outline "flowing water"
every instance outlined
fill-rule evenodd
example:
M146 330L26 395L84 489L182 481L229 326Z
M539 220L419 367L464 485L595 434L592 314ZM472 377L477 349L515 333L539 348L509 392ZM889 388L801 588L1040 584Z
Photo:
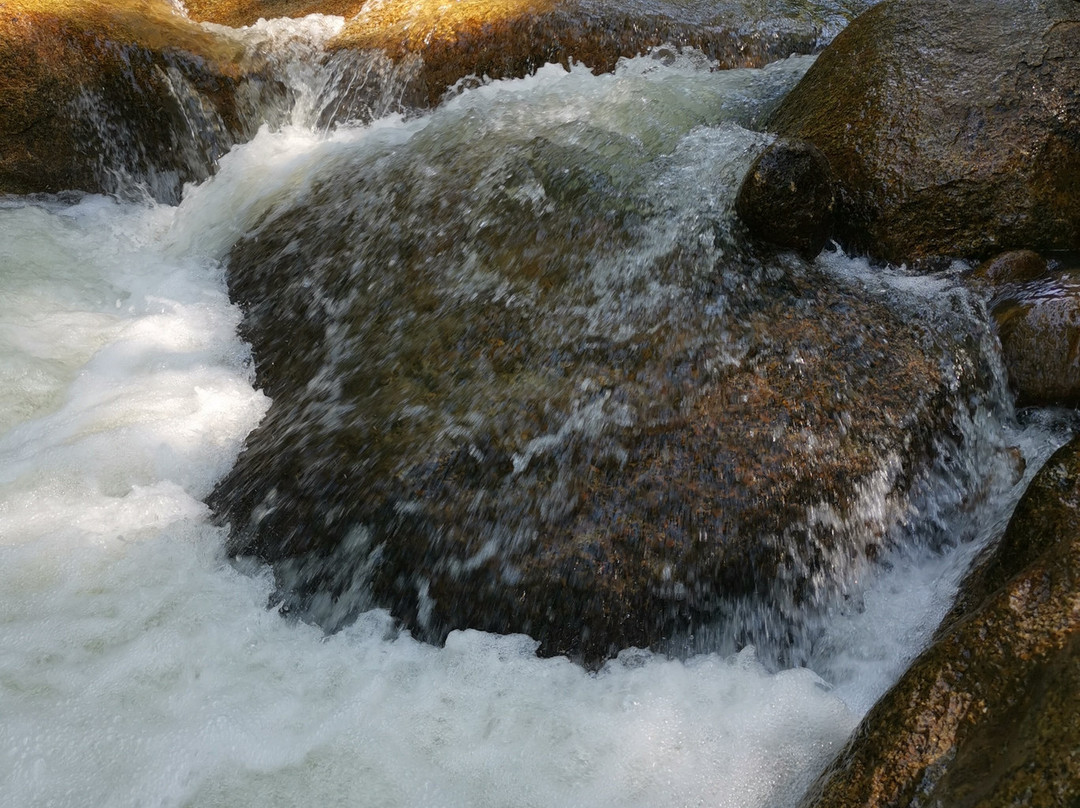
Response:
M1022 486L1002 486L977 509L963 509L947 477L936 480L940 495L926 498L921 525L954 531L965 540L918 543L866 571L857 596L829 611L806 658L809 666L777 670L758 661L752 648L723 654L700 643L680 658L630 649L594 673L563 658L540 659L530 638L455 631L441 648L417 642L376 609L334 635L265 608L275 586L266 568L231 563L225 556L226 530L212 524L204 502L270 404L254 386L250 350L236 337L241 314L228 300L222 263L232 243L277 201L302 194L319 164L409 139L440 115L508 115L536 104L571 120L590 107L600 117L619 94L634 94L663 106L669 119L714 105L720 118L675 135L669 151L698 149L698 161L716 160L718 149L750 154L763 137L742 128L751 113L806 68L807 60L719 77L697 60L643 59L628 61L614 77L546 68L533 78L467 90L450 111L318 131L318 104L226 155L215 177L187 191L179 206L92 197L0 200L0 806L35 806L739 806L790 806L929 636L972 557L1002 526ZM944 303L985 330L985 316L952 275L919 280L832 252L818 266L839 283L865 284L883 297ZM1066 434L1049 415L1017 423L1000 389L994 403L971 416L969 444L1019 445L1028 459L1028 477ZM614 115L604 124L643 136L672 137L663 115L653 127ZM993 340L982 343L993 365Z

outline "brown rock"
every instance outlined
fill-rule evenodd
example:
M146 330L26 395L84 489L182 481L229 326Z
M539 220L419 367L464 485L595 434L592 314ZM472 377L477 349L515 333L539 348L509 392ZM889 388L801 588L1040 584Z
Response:
M406 0L367 3L362 0L258 0L194 0L186 5L192 18L237 26L276 16L297 17L316 12L344 16L347 22L344 32L330 44L331 50L384 50L395 63L417 60L419 73L401 93L406 102L420 106L435 105L449 88L465 77L512 78L526 76L546 63L582 63L597 72L611 71L620 57L636 56L659 44L697 47L726 67L758 66L793 53L809 53L822 36L820 14L807 13L802 18L755 30L735 8L723 8L709 2L607 2L592 0L457 0L447 3Z
M1006 368L1019 405L1049 405L1080 406L1080 272L1066 270L1043 282L1025 285L1019 294L999 302L994 309Z
M971 276L973 280L995 287L1010 284L1018 284L1038 280L1046 276L1048 268L1047 261L1037 253L1030 250L1018 250L1003 253L982 263L974 269Z
M384 49L394 61L417 56L423 58L418 94L430 104L436 103L447 89L466 76L509 78L527 75L546 63L582 63L597 73L611 71L619 58L638 55L659 44L699 48L723 67L756 67L793 53L810 53L820 33L810 29L776 32L739 32L737 24L720 24L704 9L660 2L646 4L591 2L587 0L461 0L448 4L425 3L420 0L390 0L370 6L351 20L331 48Z
M782 249L794 250L810 261L823 249L832 232L834 221L835 181L826 158L811 144L799 141L781 140L768 147L753 163L740 189L736 202L736 211L754 238Z
M410 142L357 153L316 180L303 200L281 204L231 252L228 271L231 295L246 311L244 334L254 346L259 378L275 404L210 502L233 529L232 550L275 561L283 600L333 628L373 603L389 608L421 636L437 640L456 627L531 633L548 654L570 653L595 661L629 645L652 645L724 614L743 598L778 614L759 639L781 646L804 618L844 586L843 575L888 540L938 439L945 441L955 402L978 389L977 349L914 322L860 290L825 282L797 259L767 268L744 256L710 219L719 200L681 187L700 207L675 207L655 194L671 149L584 123L565 124L515 108L482 115L437 114ZM752 150L733 148L747 158L731 171L730 198ZM653 239L675 229L670 245L661 250Z
M839 180L838 234L844 246L892 261L950 256L982 258L1008 249L1063 250L1080 248L1080 7L1074 0L961 0L944 4L930 0L887 0L860 16L834 40L773 116L770 126L782 136L808 140L824 152Z
M189 17L199 22L211 22L237 28L250 25L261 19L298 18L317 13L321 14L351 17L359 12L369 0L185 0L184 5Z
M943 623L933 644L867 715L849 745L803 801L806 808L879 808L917 805L956 808L1000 808L1007 806L1072 806L1080 804L1080 606L1080 439L1073 439L1040 470L1018 506L1001 541L963 585L956 607Z
M176 199L183 182L208 177L217 157L248 132L234 93L242 79L239 45L210 34L177 13L166 0L65 2L61 0L3 0L0 4L0 193L52 192L70 189L92 191L115 190L118 171L144 183L161 199Z

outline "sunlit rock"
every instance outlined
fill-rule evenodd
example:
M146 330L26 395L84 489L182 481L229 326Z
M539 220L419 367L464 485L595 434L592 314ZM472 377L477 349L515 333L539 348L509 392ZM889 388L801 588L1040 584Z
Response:
M1080 576L1080 442L1074 439L1040 470L1016 510L1001 542L964 583L955 610L946 618L934 642L869 713L848 747L804 801L804 808L877 808L918 805L964 808L1010 806L1072 806L1080 803Z
M806 142L782 140L773 144L755 160L741 186L735 208L755 240L783 249L795 250L809 260L815 257L826 245L834 227L835 181L827 160L815 147Z
M65 2L61 0L6 0L0 7L0 192L113 191L139 182L158 199L176 200L183 182L208 177L217 157L252 130L243 120L236 92L243 79L240 45L208 33L175 11L167 0Z
M893 261L950 256L981 258L1009 249L1025 248L1043 251L1080 248L1080 8L1074 0L964 0L942 4L933 0L888 0L861 15L834 40L772 118L770 125L778 134L809 140L827 156L839 180L838 232L845 246Z
M1003 253L979 264L972 272L971 277L976 283L984 284L992 288L996 288L1006 284L1014 284L1037 280L1046 276L1048 266L1046 259L1032 250L1015 250Z
M185 0L184 9L193 20L210 22L233 27L238 27L251 25L261 19L297 18L312 14L322 14L352 17L361 10L368 0Z
M701 50L723 67L758 66L793 53L810 53L829 32L865 3L854 2L840 8L779 2L748 12L744 3L676 2L669 0L636 0L632 2L606 2L602 0L386 0L380 3L351 0L252 2L196 0L186 5L193 18L235 25L252 23L260 17L295 16L316 12L345 16L346 28L330 45L332 50L383 50L393 61L420 60L419 72L402 96L413 105L434 105L462 79L521 77L548 63L582 63L597 72L611 71L619 58L639 55L658 45L691 46Z
M384 132L325 164L302 198L277 207L233 249L228 262L230 293L246 312L243 334L253 345L259 382L275 403L210 503L232 530L231 551L274 561L284 607L335 629L372 604L388 607L421 637L438 640L455 627L530 633L547 654L569 653L595 661L625 647L670 643L742 608L759 623L731 622L764 647L787 647L816 609L843 593L865 563L917 519L912 500L933 464L949 464L957 417L978 401L985 374L973 335L933 319L920 297L917 317L852 283L826 277L793 256L767 267L742 254L728 230L737 184L767 138L733 127L701 127L721 100L684 89L636 114L651 90L626 75L621 83L573 83L532 111L513 94L464 96L407 137ZM612 94L580 101L604 112L588 120L567 116L583 93L603 87ZM717 88L716 74L702 72L701 87Z

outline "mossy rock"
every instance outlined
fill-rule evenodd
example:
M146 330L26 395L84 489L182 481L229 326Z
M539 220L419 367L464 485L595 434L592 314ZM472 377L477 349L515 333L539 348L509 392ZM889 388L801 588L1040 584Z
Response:
M205 179L224 150L253 131L237 99L237 87L246 80L239 43L209 33L175 11L166 0L123 1L5 0L0 6L0 192L116 191L122 175L146 186L157 198L175 202L184 182Z
M1026 806L1074 808L1080 804L1080 606L1080 439L1073 439L1039 471L1015 511L1002 539L963 584L957 603L930 646L864 719L849 745L803 801L804 808L898 808L915 805L931 808L1007 808Z
M846 247L891 261L927 261L939 257L985 258L1007 249L1074 250L1080 247L1080 6L1073 0L961 0L945 3L928 0L887 0L859 16L827 48L773 116L768 126L783 136L808 140L826 155L839 181L837 237Z

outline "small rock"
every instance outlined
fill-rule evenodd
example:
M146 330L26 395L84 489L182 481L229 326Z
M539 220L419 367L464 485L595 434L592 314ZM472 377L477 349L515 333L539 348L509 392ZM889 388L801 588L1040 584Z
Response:
M1041 256L1032 250L1017 250L1003 253L981 264L974 269L971 276L973 280L984 282L993 286L1034 281L1044 277L1047 271L1047 261Z
M809 260L816 256L826 244L833 228L835 197L835 183L829 162L817 148L807 142L784 139L772 144L752 165L740 189L736 203L736 211L754 238L785 250L794 250Z

